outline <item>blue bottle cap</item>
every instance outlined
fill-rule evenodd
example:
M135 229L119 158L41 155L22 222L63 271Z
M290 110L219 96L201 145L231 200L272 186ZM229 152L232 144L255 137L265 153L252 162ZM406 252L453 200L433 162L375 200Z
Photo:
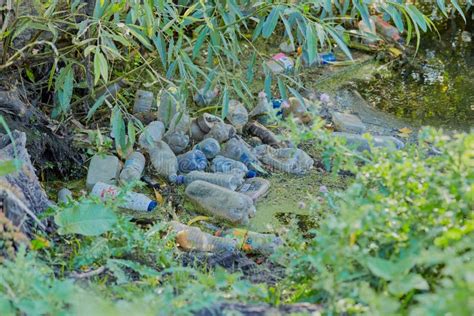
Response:
M148 206L147 211L149 212L153 211L157 206L159 204L155 201L151 201Z
M253 178L257 176L257 173L253 170L249 170L246 175L247 178Z
M178 175L176 178L175 183L178 184L183 184L185 179L186 178L182 175Z

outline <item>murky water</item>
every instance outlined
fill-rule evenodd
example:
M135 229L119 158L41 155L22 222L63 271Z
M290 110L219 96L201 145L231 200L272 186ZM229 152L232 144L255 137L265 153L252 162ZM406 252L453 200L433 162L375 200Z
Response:
M435 36L424 38L417 59L408 66L403 67L401 71L382 74L382 78L376 79L365 85L360 91L369 102L383 110L412 121L415 126L428 125L450 129L467 131L474 127L474 37L468 42L467 34L461 29L445 31L441 39Z

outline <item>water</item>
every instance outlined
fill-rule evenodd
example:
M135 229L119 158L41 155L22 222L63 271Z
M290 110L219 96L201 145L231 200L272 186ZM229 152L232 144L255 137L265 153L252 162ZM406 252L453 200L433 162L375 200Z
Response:
M372 104L383 110L394 114L400 117L408 119L415 125L427 125L449 129L469 131L474 125L474 37L470 43L461 40L462 29L454 28L450 25L443 33L441 40L436 36L425 37L422 42L417 59L400 70L391 72L371 81L367 87L366 82L358 91Z

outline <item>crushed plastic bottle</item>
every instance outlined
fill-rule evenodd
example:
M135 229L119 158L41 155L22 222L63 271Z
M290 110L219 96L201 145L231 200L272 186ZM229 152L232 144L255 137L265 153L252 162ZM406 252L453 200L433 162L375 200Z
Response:
M220 145L219 143L216 139L212 138L208 138L203 140L194 146L194 148L203 152L207 159L212 159L217 156L220 152Z
M70 190L66 188L63 188L59 191L58 192L57 197L58 203L63 204L65 204L72 200L73 196L71 191Z
M266 66L269 68L272 73L277 74L284 73L288 73L292 71L294 67L294 60L283 53L279 53L279 54L274 55L271 59L265 62Z
M169 87L171 88L161 90L160 95L160 101L158 109L158 113L157 116L159 121L162 121L166 128L168 127L172 119L175 115L177 113L180 101L178 94L178 90L174 87Z
M204 113L204 114L197 118L196 122L202 132L205 134L209 133L212 128L217 124L220 123L224 123L224 121L219 117L208 113Z
M192 171L203 171L207 166L208 161L204 153L198 149L194 149L185 153L181 155L177 156L178 162L178 168L179 172L184 173L188 173Z
M124 166L120 174L120 181L123 183L128 183L139 180L141 178L143 171L145 167L145 156L141 153L136 151L131 154L127 159Z
M251 197L254 202L254 203L265 196L268 192L270 187L270 183L268 180L258 177L254 177L256 178L251 178L246 180L242 185L242 186L238 188L237 192L239 192L248 196Z
M161 176L165 177L172 182L175 182L177 178L178 164L177 158L169 146L164 142L160 141L153 147L148 151L150 158L152 164L157 174Z
M139 144L142 148L146 148L145 149L154 147L156 144L162 140L165 131L165 127L164 124L160 121L153 121L145 127L139 138Z
M265 92L261 91L258 95L258 102L256 107L249 113L249 117L257 119L259 122L265 125L269 123L273 120L272 113L274 112L273 108L273 104L269 101L268 102L267 96Z
M252 122L254 123L251 123L246 126L246 131L247 129L248 133L259 138L265 144L267 144L271 146L278 146L279 141L278 140L275 134L268 129L264 126L257 122Z
M371 18L369 18L370 25L366 25L368 24L363 20L362 20L358 22L358 26L360 33L364 36L363 42L370 45L376 43L377 41L376 26L374 20Z
M218 253L234 251L237 247L236 241L226 238L216 237L202 231L198 228L185 225L175 221L170 221L170 225L176 234L176 242L180 248L186 251L190 251L194 250L197 251Z
M185 112L177 112L173 117L170 122L168 129L168 132L181 132L186 134L189 132L191 123L191 119L189 115Z
M151 111L153 106L154 100L154 96L153 92L142 90L137 90L135 95L135 99L133 108L133 112L134 114L138 113L147 112Z
M233 228L217 234L219 236L235 241L238 247L243 251L247 253L263 255L267 256L272 254L283 244L282 240L278 237L272 234L265 234L249 231L245 229Z
M216 139L219 143L221 143L225 142L236 135L236 131L234 127L232 125L219 122L213 126L209 132L205 137L206 138L212 138Z
M243 104L237 100L230 100L229 103L229 109L227 117L227 119L236 129L239 133L241 133L243 128L247 123L248 121L249 115L247 110Z
M243 163L223 156L218 155L213 159L211 167L211 171L218 173L227 173L243 175L249 178L255 177L256 175L255 171L251 170L248 170L247 166Z
M188 146L190 141L189 136L179 131L174 131L176 132L171 132L166 134L164 138L164 139L174 153L177 154L182 153Z
M123 196L119 203L119 207L126 209L131 210L142 212L150 212L154 210L158 204L157 202L152 200L145 195L140 193L132 192L126 192ZM98 197L103 201L110 200L108 199L114 200L118 198L120 193L119 187L112 185L99 182L95 184L90 195Z
M335 54L331 52L321 53L317 55L315 59L311 62L310 63L308 52L305 50L302 57L305 66L310 67L318 67L330 64L333 62L337 61L337 59Z
M222 146L221 155L228 158L239 161L243 163L251 170L261 171L257 169L260 165L257 157L248 144L247 144L241 139L236 138L232 138Z
M397 43L402 44L403 44L404 41L400 35L400 34L397 28L393 26L389 23L385 21L382 17L378 16L371 16L371 18L374 22L375 23L376 31L385 37Z
M218 87L212 88L214 89L208 88L206 91L204 86L203 88L199 89L197 93L194 95L193 99L198 106L207 106L212 104L212 103L219 94L219 89Z
M233 224L240 224L245 225L249 223L249 217L255 216L256 210L251 199L247 196L208 182L198 180L193 182L187 186L185 193L186 197L196 206L198 210L216 217L216 218L225 220Z
M302 175L307 174L312 168L314 162L312 158L302 150L297 148L281 148L275 149L270 146L266 145L261 145L255 149L260 160L265 164L273 168L284 172L293 174Z
M196 142L203 140L206 133L203 132L199 126L197 122L197 119L193 119L191 123L190 132L191 135L191 139Z
M370 144L368 140L361 135L343 132L334 132L333 136L342 138L346 140L347 146L356 148L354 149L361 152L368 150L370 153L371 149ZM397 150L402 149L406 146L403 142L396 138L391 136L372 136L372 141L373 147L383 147L392 150Z
M193 171L186 175L182 175L178 176L177 183L183 183L187 185L196 181L203 181L226 188L230 190L234 191L244 182L243 175L239 174L214 173L198 171Z

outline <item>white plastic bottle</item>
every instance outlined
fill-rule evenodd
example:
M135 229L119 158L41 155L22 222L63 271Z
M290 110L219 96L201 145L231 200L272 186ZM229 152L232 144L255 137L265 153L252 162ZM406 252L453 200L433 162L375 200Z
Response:
M186 175L178 176L177 183L183 183L187 185L195 181L199 180L214 184L228 189L233 191L237 189L244 181L242 174L209 173L200 171L192 171Z
M152 200L145 195L140 193L132 192L127 192L119 203L119 207L126 209L131 210L142 212L150 212L154 210L157 206L157 202ZM113 185L97 182L94 186L91 192L91 195L98 197L103 201L118 199L117 198L120 192L119 188Z
M120 181L123 183L128 183L139 180L141 178L145 165L146 160L143 154L136 151L129 155L126 161L123 169L120 174Z

